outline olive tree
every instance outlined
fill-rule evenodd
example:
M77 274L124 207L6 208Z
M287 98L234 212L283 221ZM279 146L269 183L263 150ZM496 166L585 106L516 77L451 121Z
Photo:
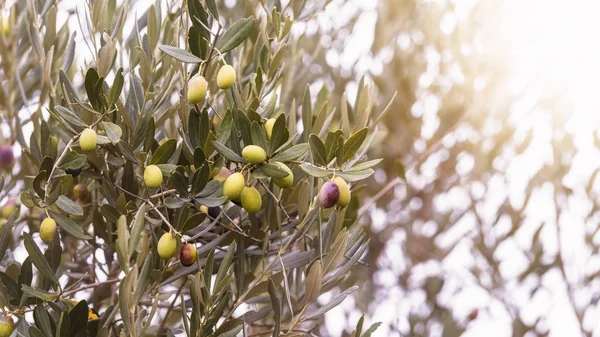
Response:
M9 336L13 329L22 336L142 336L146 335L237 336L327 334L320 325L322 315L339 304L358 287L345 282L367 249L368 241L359 220L361 181L371 176L380 159L368 159L366 154L384 110L376 111L374 87L361 80L355 97L332 98L328 88L308 85L298 94L297 81L312 66L311 51L301 47L304 36L294 33L294 24L312 19L328 2L307 4L298 0L282 6L279 1L245 1L230 9L215 0L157 1L153 4L132 1L94 0L69 9L67 1L22 0L5 7L1 36L0 108L5 138L0 153L2 170L2 228L0 232L0 336ZM377 325L370 328L360 319L353 336L369 336ZM327 292L328 301L316 300Z

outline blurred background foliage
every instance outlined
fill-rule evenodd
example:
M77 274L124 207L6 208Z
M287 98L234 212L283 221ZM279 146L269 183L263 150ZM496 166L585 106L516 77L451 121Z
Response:
M581 29L572 14L583 15L566 2L534 3L524 10L518 1L450 1L382 0L365 3L360 1L333 2L324 15L305 27L304 46L323 67L310 70L338 95L354 87L362 76L375 80L378 110L382 110L392 98L391 108L385 117L385 138L377 138L371 154L384 157L384 166L367 182L365 192L375 204L363 219L371 226L369 256L354 282L364 283L353 305L384 324L378 332L387 336L504 336L591 335L598 330L594 317L598 301L597 224L598 220L597 197L598 137L594 106L578 107L565 72L576 72L578 59L584 62L591 56L583 53L572 58L576 61L552 67L561 54L560 36L535 36L536 20L523 27L532 12L553 19L554 31L566 30L565 21ZM522 36L525 42L535 46L538 40L553 39L554 54L523 56L527 52L511 34ZM343 314L331 314L328 321L331 328ZM351 321L356 314L350 304L344 314ZM541 57L532 64L521 62L524 57ZM529 30L507 33L507 25ZM568 39L581 40L579 35L566 33Z

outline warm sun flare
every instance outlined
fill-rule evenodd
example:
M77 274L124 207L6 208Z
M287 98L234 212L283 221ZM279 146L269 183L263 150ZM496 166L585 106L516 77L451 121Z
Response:
M584 0L544 0L522 1L507 1L501 36L506 39L510 61L523 76L531 79L537 84L541 84L542 90L552 90L561 93L568 92L571 101L582 102L593 102L595 98L598 78L600 77L600 42L597 37L600 30L600 21L596 18L600 10L600 2Z

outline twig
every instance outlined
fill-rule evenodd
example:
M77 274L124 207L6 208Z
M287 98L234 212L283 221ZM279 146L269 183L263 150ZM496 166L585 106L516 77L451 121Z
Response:
M44 195L44 202L46 205L46 199L48 195L50 183L53 175L55 171L75 140L78 139L80 134L76 134L73 138L72 137L66 145L65 148L55 162L49 175L48 176L45 188Z
M83 286L79 288L63 292L61 296L65 297L71 295L80 291L88 289L97 287L103 285L116 283L120 281L119 279L113 279L105 281L99 282Z
M273 329L269 330L267 330L261 331L248 335L248 337L255 337L269 334L273 333ZM287 332L293 331L294 332L298 332L306 334L310 334L310 331L305 329L292 329ZM281 330L286 330L285 328L281 328Z
M147 204L158 213L161 218L170 228L175 234L181 237L183 237L182 233L178 232L165 216L162 213L149 199L145 199L128 191L127 191L121 187L115 184L116 187L125 193L134 197L146 203Z
M171 189L149 196L149 199L154 199L177 192L177 190L175 189Z
M566 287L567 297L572 310L578 321L580 330L582 336L591 336L591 334L584 329L583 314L577 310L576 302L573 293L573 287L569 281L567 277L566 271L564 265L564 260L562 252L561 236L561 227L559 223L559 210L558 206L556 206L555 213L555 219L557 242L557 255L556 257L558 266L561 274L564 280ZM557 198L558 191L555 191L554 196L555 205L559 205L560 204Z
M258 181L264 188L271 197L275 200L277 204L281 209L288 220L291 218L283 206L279 198L277 198L263 181L257 179Z
M162 321L158 330L159 332L163 330L168 317L174 306L174 305L178 298L184 286L187 282L182 282L182 283L177 292L166 313L163 320Z
M207 58L206 61L202 74L204 77L206 74L206 72L208 68L208 66L211 60L213 52L214 52L216 43L220 33L222 27L219 25L218 29L216 33L212 44L211 45L211 49Z

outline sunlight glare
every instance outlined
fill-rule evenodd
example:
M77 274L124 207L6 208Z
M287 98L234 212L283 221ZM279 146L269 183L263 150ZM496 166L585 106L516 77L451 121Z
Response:
M596 18L600 10L600 2L585 0L537 0L527 1L518 0L505 2L501 35L506 45L508 55L514 69L528 84L538 87L544 97L560 96L573 105L573 111L568 116L579 120L577 124L584 122L590 126L590 121L597 127L600 120L597 112L600 105L597 99L600 74L600 21Z

